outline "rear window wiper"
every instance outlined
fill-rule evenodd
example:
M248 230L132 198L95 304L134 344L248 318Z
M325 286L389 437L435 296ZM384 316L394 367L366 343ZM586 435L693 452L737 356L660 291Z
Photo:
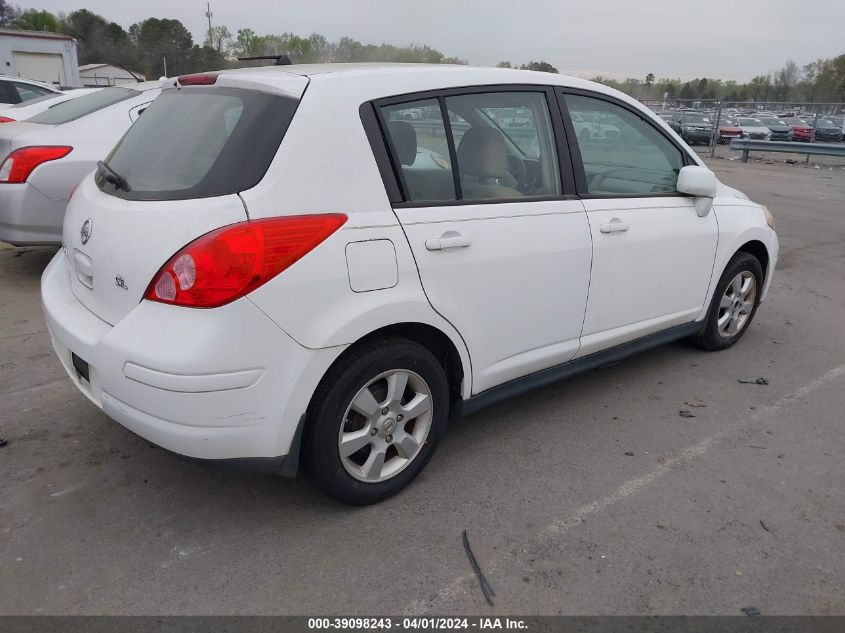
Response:
M131 189L126 179L109 166L103 161L98 161L97 166L102 173L103 178L108 182L112 184L119 189L129 192Z

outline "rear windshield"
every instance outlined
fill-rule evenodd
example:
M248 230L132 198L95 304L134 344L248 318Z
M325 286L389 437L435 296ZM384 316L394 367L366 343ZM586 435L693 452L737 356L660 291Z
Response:
M28 119L29 122L50 125L60 125L80 118L124 100L142 94L135 90L116 87L111 87L59 103L45 111Z
M276 152L298 105L298 99L241 89L192 87L165 91L144 111L105 161L108 169L98 169L97 184L103 191L119 197L135 200L175 200L225 195L251 188L261 180ZM120 177L106 179L107 172ZM114 183L122 179L121 187Z
M13 108L24 108L36 104L41 103L65 96L63 93L50 93L41 96L30 100L21 102L10 107Z

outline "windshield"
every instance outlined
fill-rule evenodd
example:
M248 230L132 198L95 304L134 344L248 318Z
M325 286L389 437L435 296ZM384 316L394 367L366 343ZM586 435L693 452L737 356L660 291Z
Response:
M145 110L104 162L109 169L99 169L96 181L102 190L113 195L134 200L177 200L225 195L251 188L261 180L276 152L298 105L296 99L249 90L198 87L187 89L165 91Z
M687 123L697 123L710 124L711 120L708 116L698 113L692 114L688 113L683 115L683 121Z
M143 94L136 90L115 87L111 87L59 103L45 111L30 118L28 122L49 125L60 125L83 117L119 102Z
M747 118L739 118L738 122L740 126L751 127L764 127L763 123L759 119Z
M773 117L765 117L758 120L764 125L767 126L782 126L785 124L780 120Z

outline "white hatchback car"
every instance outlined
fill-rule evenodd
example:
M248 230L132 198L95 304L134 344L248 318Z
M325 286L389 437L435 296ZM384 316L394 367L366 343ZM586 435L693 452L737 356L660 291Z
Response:
M0 240L15 245L60 244L64 214L70 194L83 177L94 169L160 91L160 83L156 81L100 89L56 105L26 120L0 124L0 236Z
M181 455L296 474L300 458L322 490L345 503L364 504L381 500L405 486L429 460L450 418L656 345L689 336L710 351L729 347L743 335L770 286L779 248L769 211L721 183L663 121L624 94L585 80L528 71L421 65L325 65L245 69L181 77L168 85L92 176L83 179L67 209L62 247L42 278L43 305L56 352L76 386L106 414L150 441ZM611 117L621 132L615 141L581 144L572 121L573 115Z

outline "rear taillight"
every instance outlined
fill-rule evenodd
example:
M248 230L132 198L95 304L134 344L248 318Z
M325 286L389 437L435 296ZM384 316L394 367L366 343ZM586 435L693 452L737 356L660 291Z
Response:
M144 295L147 300L188 307L211 308L229 303L256 289L295 263L336 231L348 218L342 214L320 214L255 220L227 226L204 235L187 245L170 259L151 281Z
M9 183L21 183L25 182L34 169L43 163L62 158L70 153L73 148L69 146L32 146L18 149L8 155L0 167L0 182Z
M13 122L15 122L15 119L8 117L4 116L0 116L0 123Z
M203 85L212 85L216 83L218 77L218 73L210 73L200 73L178 76L178 82L180 86Z

